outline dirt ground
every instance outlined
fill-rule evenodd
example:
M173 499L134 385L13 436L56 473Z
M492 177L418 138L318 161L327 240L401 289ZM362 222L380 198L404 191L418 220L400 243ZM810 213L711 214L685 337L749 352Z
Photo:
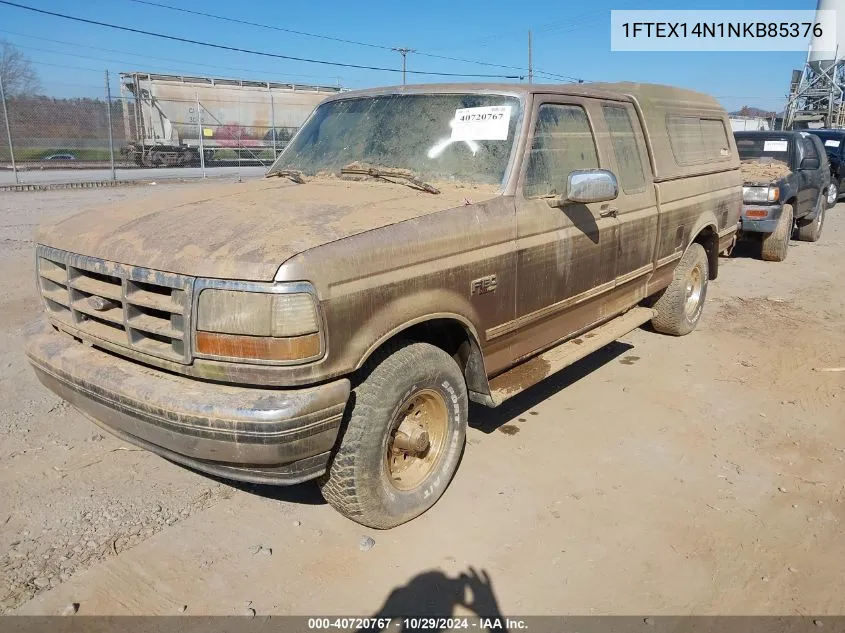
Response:
M21 351L21 333L40 308L35 291L31 235L35 224L76 208L151 195L151 188L0 194L0 539L0 606L5 613L59 613L75 602L81 614L372 614L425 612L438 615L498 611L504 614L845 614L845 536L845 373L819 370L845 367L845 204L830 211L820 243L792 243L785 263L764 263L750 246L721 261L720 278L710 285L703 320L691 336L671 339L642 328L494 410L472 407L467 449L457 476L439 503L421 518L386 533L365 529L341 517L322 501L314 484L278 489L221 482L176 466L105 434L38 384ZM365 536L375 540L372 549L360 545Z

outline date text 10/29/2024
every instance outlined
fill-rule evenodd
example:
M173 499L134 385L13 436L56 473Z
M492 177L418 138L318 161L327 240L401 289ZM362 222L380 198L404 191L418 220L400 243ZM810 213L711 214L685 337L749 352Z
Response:
M394 618L309 618L307 624L308 630L377 631L400 630L432 630L436 631L449 630L508 631L520 630L524 631L528 628L525 620L500 617L416 617Z

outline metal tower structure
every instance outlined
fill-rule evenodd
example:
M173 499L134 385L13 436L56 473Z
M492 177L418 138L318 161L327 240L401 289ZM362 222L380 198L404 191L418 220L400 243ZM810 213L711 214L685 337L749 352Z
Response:
M817 11L836 11L837 50L821 50L815 37L811 43L803 70L793 70L788 99L783 124L784 129L797 129L810 127L837 128L845 128L845 7L841 0L819 0ZM823 23L823 27L827 28L834 25Z

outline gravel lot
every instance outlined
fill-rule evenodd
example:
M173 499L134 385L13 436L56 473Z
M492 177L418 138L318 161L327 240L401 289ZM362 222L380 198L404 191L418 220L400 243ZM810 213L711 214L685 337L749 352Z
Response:
M313 484L281 489L229 485L181 468L105 434L38 384L22 353L21 335L40 308L34 286L32 231L37 223L92 204L163 194L184 184L161 184L157 187L0 194L0 499L0 607L4 613L57 613L77 601L80 614L181 613L375 614L408 603L440 615L478 610L484 597L505 614L686 613L845 614L845 544L842 521L845 516L845 372L818 371L845 366L845 204L831 210L819 244L793 243L785 263L765 263L749 247L722 261L719 279L711 285L699 330L678 340L640 329L495 410L473 407L467 449L460 471L442 500L422 518L388 532L373 532L344 519L323 504ZM372 549L360 545L365 536L375 540Z

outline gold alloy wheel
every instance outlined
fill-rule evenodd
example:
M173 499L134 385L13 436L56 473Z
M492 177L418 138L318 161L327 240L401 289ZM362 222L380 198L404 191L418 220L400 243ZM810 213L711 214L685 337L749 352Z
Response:
M441 394L431 389L424 389L414 393L403 403L391 424L386 457L386 470L392 485L399 490L406 491L412 490L422 484L435 469L445 448L445 442L448 425L448 409L445 400Z
M700 306L702 290L703 290L703 280L702 275L697 267L691 270L686 282L685 293L685 303L684 307L686 315L688 319L694 319Z

